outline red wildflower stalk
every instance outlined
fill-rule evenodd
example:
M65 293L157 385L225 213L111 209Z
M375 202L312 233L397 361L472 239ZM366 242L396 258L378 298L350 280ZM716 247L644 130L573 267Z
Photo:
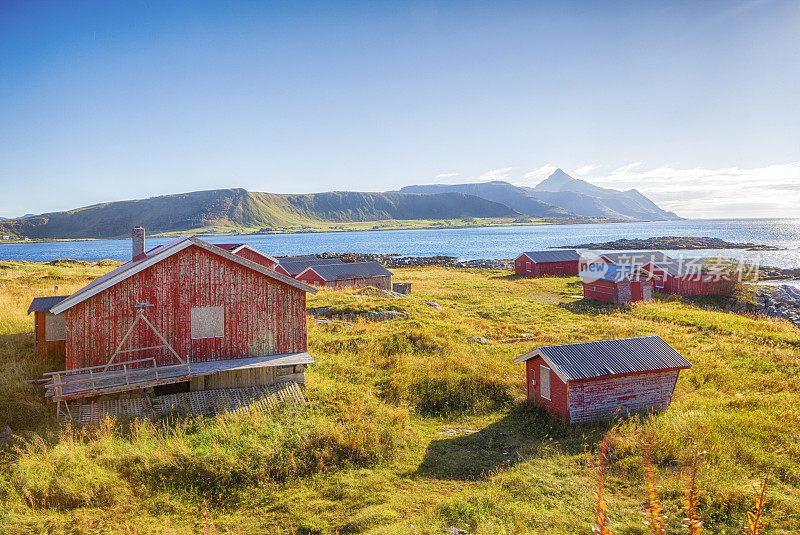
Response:
M765 493L768 479L766 475L761 484L760 492L755 499L755 510L747 512L747 524L745 532L746 535L758 535L766 528L768 521L764 520L763 517L766 507L769 501L765 499Z
M608 442L605 437L600 448L597 470L597 487L594 493L595 504L594 508L595 514L595 524L592 528L593 532L599 535L614 535L609 527L610 520L607 514L608 507L603 495L603 483L605 463L608 450Z

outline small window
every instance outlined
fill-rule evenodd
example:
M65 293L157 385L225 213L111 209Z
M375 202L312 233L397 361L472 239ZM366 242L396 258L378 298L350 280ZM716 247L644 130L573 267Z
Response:
M549 401L551 400L551 391L550 370L547 366L540 365L540 393L542 398Z
M526 262L526 271L529 272L531 271L531 262Z
M66 340L66 333L65 314L53 315L55 314L45 313L45 341L59 341Z
M221 305L214 307L193 307L190 312L191 330L191 339L197 339L215 338L224 336L224 309Z
M286 376L295 373L295 369L294 366L279 366L276 370L276 375L279 376Z

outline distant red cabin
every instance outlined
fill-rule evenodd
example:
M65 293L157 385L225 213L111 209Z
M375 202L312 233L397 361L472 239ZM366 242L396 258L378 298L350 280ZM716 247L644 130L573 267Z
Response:
M377 262L358 262L356 263L347 263L310 266L297 276L297 279L313 286L335 288L353 287L358 288L370 286L385 290L392 290L391 279L392 273Z
M280 258L275 268L279 273L295 278L301 273L311 266L335 264L343 264L342 260L335 258L319 258L312 255L306 256L297 256Z
M653 296L654 286L649 274L642 269L599 262L591 265L585 270L580 273L583 286L583 293L585 298L598 300L616 304L621 304L639 301L650 301Z
M269 268L273 270L278 263L277 259L245 244L215 244L216 246L224 249L236 255L247 259Z
M690 368L691 364L659 336L642 337L558 345L537 348L515 359L515 363L525 363L527 399L568 423L577 423L604 420L634 412L658 412L666 409L671 401L680 370Z
M581 256L579 252L575 250L547 250L541 251L524 252L515 259L515 274L534 277L549 276L576 276L580 271L586 267L586 262L581 260Z
M701 259L674 259L658 251L610 253L602 255L601 259L606 262L621 265L628 265L640 267L651 274L655 290L664 293L686 296L699 295L716 295L730 293L733 289L733 282L729 279L709 273L706 269Z

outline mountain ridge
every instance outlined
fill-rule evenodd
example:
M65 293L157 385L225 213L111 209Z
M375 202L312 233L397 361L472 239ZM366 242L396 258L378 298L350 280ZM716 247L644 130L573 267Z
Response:
M622 191L599 187L581 179L575 179L559 168L534 187L516 185L503 181L496 181L467 184L454 184L414 185L401 188L399 192L429 193L451 191L468 191L472 194L501 202L527 215L535 217L554 217L544 214L542 210L560 210L574 217L599 218L607 218L634 221L672 220L681 219L676 214L663 210L636 189ZM501 189L504 197L497 196Z
M165 195L141 199L99 203L62 212L54 212L0 222L0 233L39 239L115 238L127 236L133 226L142 225L154 233L189 231L218 226L232 228L251 228L307 225L317 223L375 221L394 219L446 219L488 217L514 218L522 215L505 205L474 196L451 192L434 195L403 194L396 192L331 192L307 194L283 194L252 192L239 188L232 188Z

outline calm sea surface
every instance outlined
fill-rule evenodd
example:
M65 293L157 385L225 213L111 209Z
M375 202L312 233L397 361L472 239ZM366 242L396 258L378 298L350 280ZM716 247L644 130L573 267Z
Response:
M716 237L735 242L748 242L778 246L784 250L773 252L759 252L707 250L686 251L676 254L694 257L720 255L786 268L800 268L800 219L728 219L724 220L688 220L664 222L500 227L482 228L311 233L241 236L203 236L205 240L215 243L246 243L271 255L306 254L326 252L396 253L411 256L447 255L465 259L503 259L516 257L521 251L542 249L553 246L610 241L622 238L644 238L660 236L699 236ZM130 257L130 240L99 240L46 243L0 244L0 260L47 261L66 258L91 261L103 259L126 260ZM148 248L169 240L153 238L146 241Z

